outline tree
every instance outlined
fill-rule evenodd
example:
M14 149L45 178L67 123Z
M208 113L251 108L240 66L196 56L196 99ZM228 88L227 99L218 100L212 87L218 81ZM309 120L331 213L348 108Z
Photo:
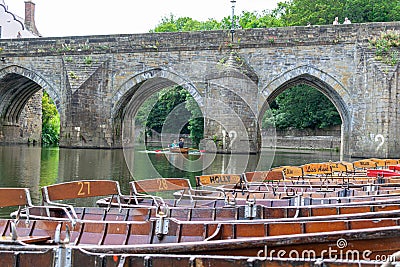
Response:
M47 145L57 145L59 141L60 129L60 118L56 107L51 99L48 94L44 91L42 99L42 144Z
M170 112L178 105L186 101L187 95L189 94L186 90L179 86L176 87L172 87L164 89L160 92L157 101L151 110L146 121L146 127L155 131L161 133L164 125L166 121L167 116L174 116L178 115ZM189 130L186 125L180 132L184 134L189 134ZM172 118L168 118L172 121L175 120Z
M187 100L186 105L187 110L191 111L192 116L190 120L189 121L188 129L190 130L190 137L196 147L198 147L204 135L204 120L203 115L197 103L193 97L189 94L188 93L186 100Z
M213 19L210 19L204 22L200 22L191 18L187 17L181 17L176 19L173 14L169 14L171 16L162 18L160 23L156 26L154 30L151 30L151 32L173 32L192 31L211 30L222 29L222 24Z
M273 11L279 16L282 21L282 25L287 26L305 25L309 22L314 25L318 25L331 24L337 15L342 22L345 17L349 17L352 22L360 23L369 22L379 22L396 21L400 20L400 4L399 0L393 1L389 0L310 0L290 0L292 1L278 3L278 7Z
M327 97L317 90L307 85L302 84L293 87L280 94L271 105L271 109L267 113L263 120L264 127L271 124L280 129L285 129L291 127L299 129L312 128L323 128L341 124L341 119L335 107Z

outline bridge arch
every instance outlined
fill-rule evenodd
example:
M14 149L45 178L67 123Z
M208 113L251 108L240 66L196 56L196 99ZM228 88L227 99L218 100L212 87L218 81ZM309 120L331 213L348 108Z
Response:
M61 102L60 97L56 89L39 74L24 67L13 65L0 70L0 83L2 84L2 88L0 91L0 115L2 119L11 123L16 123L23 108L27 102L35 93L41 89L45 90L53 100L59 113L61 114Z
M193 83L185 79L177 73L159 68L154 68L136 74L130 78L125 82L113 93L112 100L111 117L113 126L114 140L118 143L122 141L121 137L124 121L131 123L138 110L150 96L164 88L176 85L182 86L184 88L191 94L201 109L204 105L204 101L202 96ZM125 135L131 135L130 130L125 129Z
M305 84L311 86L325 95L334 105L338 111L342 121L341 132L341 154L348 154L349 150L349 143L348 141L351 129L351 124L352 116L351 112L352 108L352 99L350 94L346 88L336 79L331 75L313 66L305 65L286 71L274 79L264 87L261 94L263 99L260 102L261 106L258 118L261 125L263 115L275 98L285 90L299 84Z
M111 118L116 118L121 116L124 111L123 110L128 104L133 96L140 96L142 101L138 101L138 104L134 108L136 111L148 97L157 92L163 88L174 85L179 85L186 89L194 98L200 107L204 106L203 98L193 83L185 79L178 74L171 71L160 68L153 68L134 75L125 82L113 93L112 100L113 105L111 112ZM147 86L145 86L151 90L143 90L142 85L145 83L152 83Z

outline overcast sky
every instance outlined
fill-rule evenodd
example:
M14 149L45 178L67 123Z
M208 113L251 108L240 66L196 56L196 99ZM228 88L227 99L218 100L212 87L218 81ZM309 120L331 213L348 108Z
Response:
M173 14L178 17L185 16L202 21L212 18L219 20L226 16L231 16L231 5L230 0L116 0L112 1L100 0L32 0L36 5L36 25L39 31L44 37L57 36L91 35L104 34L135 33L144 33L155 27L161 20L161 18ZM261 12L266 9L274 9L280 0L237 0L236 5L235 14L240 14L243 10L252 12L257 11ZM8 6L8 10L23 18L24 16L24 0L4 0Z

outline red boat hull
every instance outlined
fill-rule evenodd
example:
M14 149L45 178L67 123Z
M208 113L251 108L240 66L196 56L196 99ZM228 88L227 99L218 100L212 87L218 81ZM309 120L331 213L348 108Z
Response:
M399 176L400 178L400 172L395 171L391 169L368 169L367 172L367 176L370 177L390 177Z

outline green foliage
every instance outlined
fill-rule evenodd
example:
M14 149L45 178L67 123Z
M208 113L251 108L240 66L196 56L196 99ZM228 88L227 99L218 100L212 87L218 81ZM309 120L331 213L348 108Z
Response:
M399 51L392 49L400 47L400 32L398 31L389 30L385 32L381 32L380 38L374 38L369 41L370 45L376 49L374 54L376 54L375 59L382 61L390 65L396 65L399 60Z
M168 17L163 17L160 23L150 32L172 32L193 31L216 30L226 29L230 29L232 24L231 17L225 17L219 22L214 19L209 19L206 21L202 22L186 17L175 18L172 14ZM235 16L235 21L238 21L238 25L235 26L245 29L249 28L278 27L283 25L280 19L275 11L271 11L265 10L261 14L244 11L240 16Z
M70 63L73 62L73 58L70 56L69 56L65 58L65 61Z
M152 109L146 121L146 127L160 133L161 132L167 117L176 106L186 101L186 98L188 93L184 88L177 86L179 87L172 87L164 89L159 93L158 100ZM181 134L188 134L189 132L187 126L182 129Z
M190 111L192 115L190 120L189 121L188 130L189 128L190 133L190 137L196 148L197 147L198 147L201 140L203 139L204 135L204 118L202 113L197 103L193 97L189 94L187 94L186 101L186 109Z
M71 71L68 73L70 78L73 79L78 79L78 76L72 71Z
M91 56L86 56L84 59L84 63L87 65L91 65L93 62L93 60Z
M324 128L330 126L341 124L341 119L335 107L326 96L317 90L307 85L299 85L291 88L279 95L271 105L271 109L267 111L263 119L263 128L272 125L279 129L285 129L292 127L299 129L310 128Z
M144 126L145 128L146 124L146 121L151 118L149 118L149 115L153 107L157 102L158 101L159 93L155 94L154 94L147 99L142 105L139 109L135 117L135 124Z
M278 3L278 8L274 11L282 21L283 26L305 25L309 22L313 25L318 25L331 24L336 16L337 16L342 23L345 17L349 17L352 22L362 23L365 22L377 22L396 21L400 20L400 6L398 0L393 1L389 0L313 0L292 0L290 1Z
M171 13L169 17L163 17L159 25L158 24L152 32L174 32L193 31L210 30L221 29L221 23L220 23L213 19L210 19L204 22L200 22L191 18L187 17L181 17L176 19Z
M183 88L179 86L166 88L155 94L145 101L139 110L135 118L137 124L144 126L148 129L151 129L157 132L161 132L168 116L179 116L179 114L170 113L176 106L185 102L184 108L191 113L191 117L188 122L183 128L180 133L183 134L190 134L190 137L196 148L203 137L204 127L204 120L201 111L193 97ZM172 122L180 120L178 118L174 119L173 117L169 117L168 120ZM167 129L173 129L173 127L167 127ZM150 132L146 133L150 135Z
M57 145L59 141L60 129L60 119L59 114L53 102L49 96L45 91L42 98L42 144L47 145Z

